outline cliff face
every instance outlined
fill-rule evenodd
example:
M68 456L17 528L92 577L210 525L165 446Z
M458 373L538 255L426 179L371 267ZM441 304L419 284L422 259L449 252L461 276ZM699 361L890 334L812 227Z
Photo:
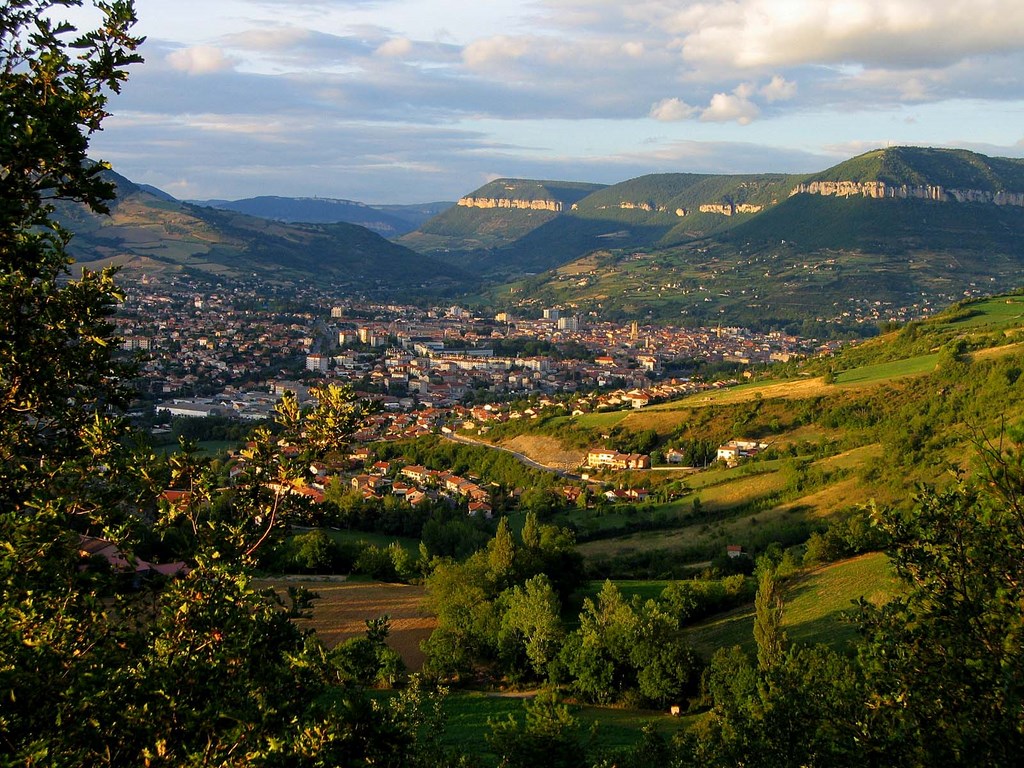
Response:
M731 216L735 214L750 213L756 213L762 210L764 206L745 203L736 204L730 203L714 203L710 204L703 204L699 206L700 213L714 213L727 216Z
M995 192L979 190L947 189L939 185L901 186L888 185L880 181L859 182L847 181L816 181L797 185L791 192L790 196L803 193L827 196L846 197L860 196L879 199L885 198L898 199L924 199L942 202L971 202L1024 207L1024 193L1008 192L1003 191Z
M563 211L563 205L560 201L548 200L530 200L503 198L463 197L456 202L458 206L487 209L508 209L537 210L559 212Z

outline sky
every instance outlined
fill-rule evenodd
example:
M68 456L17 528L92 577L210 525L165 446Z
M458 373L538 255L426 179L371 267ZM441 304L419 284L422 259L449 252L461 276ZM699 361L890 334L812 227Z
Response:
M744 173L818 171L875 147L907 144L966 148L990 155L1024 157L1024 3L1017 0L358 0L135 0L145 64L134 66L121 94L112 97L103 131L93 136L91 152L134 181L156 186L181 199L234 199L263 195L334 197L377 204L453 201L495 178L510 177L615 183L650 172ZM71 17L83 29L89 16Z

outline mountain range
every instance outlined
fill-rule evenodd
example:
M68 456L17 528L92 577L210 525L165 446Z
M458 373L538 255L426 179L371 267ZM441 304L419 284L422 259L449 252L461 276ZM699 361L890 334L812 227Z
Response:
M58 218L75 233L69 249L78 266L95 267L117 263L128 276L143 275L157 279L162 275L184 273L202 277L234 279L244 276L280 283L314 280L336 290L403 292L448 292L460 290L466 278L459 270L428 255L418 254L361 226L345 223L289 223L179 201L158 189L138 184L110 171L106 177L116 185L116 198L109 204L110 215L96 215L75 204L62 204L57 211Z
M989 157L963 150L897 147L872 151L815 174L653 174L610 185L570 181L499 179L468 193L454 205L367 206L349 201L263 197L229 204L250 213L180 202L164 192L112 175L119 192L108 219L65 208L62 215L76 234L71 247L78 261L93 265L110 261L150 273L172 270L219 275L255 275L268 280L319 279L343 289L347 286L391 292L413 290L522 311L525 305L562 306L583 313L666 321L787 326L796 321L841 321L853 301L905 306L924 301L950 302L969 294L1010 290L1020 285L1024 274L1024 160ZM346 211L380 223L401 208L410 216L441 210L414 229L387 239L354 224L283 221Z
M344 222L364 227L385 237L393 238L417 229L431 219L452 206L452 202L437 202L414 205L370 205L350 200L314 197L301 197L260 196L232 201L224 200L188 201L196 205L232 211L252 216L291 223L331 224Z
M867 301L883 306L912 306L923 301L950 302L969 294L1007 290L1020 286L1024 272L1024 160L993 158L962 150L898 147L872 151L813 175L750 175L656 174L594 189L584 196L562 194L559 183L499 179L460 199L458 204L399 241L481 276L494 285L486 300L509 309L532 303L596 312L602 316L702 323L726 322L774 327L803 320L842 321L853 303Z

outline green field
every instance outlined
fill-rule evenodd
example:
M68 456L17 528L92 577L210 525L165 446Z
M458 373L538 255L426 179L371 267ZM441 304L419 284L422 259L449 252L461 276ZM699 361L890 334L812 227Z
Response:
M590 428L610 428L618 424L626 418L631 412L622 410L620 411L611 411L590 413L572 417L565 417L579 426Z
M959 329L978 329L988 326L1011 327L1019 327L1024 324L1024 297L1018 296L1003 296L984 300L970 305L969 308L972 312L971 316L946 323L941 326Z
M856 635L856 627L845 618L853 607L854 602L862 597L876 604L884 602L897 592L899 584L892 573L886 554L872 553L826 566L799 577L784 586L784 627L791 642L805 644L824 643L838 649L846 648ZM750 605L718 616L689 628L686 634L697 650L708 657L719 648L739 645L749 652L755 651L753 636L754 608Z
M226 452L239 446L239 441L201 441L197 443L198 452L200 456L212 457ZM169 455L178 451L180 447L177 442L156 446L152 449L159 455Z
M486 740L489 731L488 720L506 720L510 714L523 720L523 698L519 696L505 696L466 691L452 692L446 697L443 710L447 719L444 741L451 746L473 754L487 766L497 765L497 756L490 752ZM570 710L579 723L580 729L585 738L593 727L593 739L589 746L603 751L629 747L636 744L645 725L653 724L657 731L668 737L673 733L689 727L696 717L674 717L659 711L575 705L571 705Z
M419 553L419 540L412 538L351 530L324 529L332 539L341 544L358 543L373 545L384 549L392 543L396 542L413 557L417 557Z
M934 353L905 359L863 366L836 374L836 383L840 385L857 385L880 382L900 377L924 374L933 371L938 363L939 353Z

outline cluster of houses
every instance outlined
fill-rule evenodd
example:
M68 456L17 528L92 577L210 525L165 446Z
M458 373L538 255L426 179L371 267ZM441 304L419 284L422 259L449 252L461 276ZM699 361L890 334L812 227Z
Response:
M418 465L406 465L393 461L376 461L367 468L373 456L367 448L358 448L347 455L348 464L341 466L315 462L309 466L310 480L292 484L271 484L269 488L280 493L290 493L306 497L314 503L323 503L326 497L326 486L333 478L345 476L349 485L365 499L381 499L389 495L399 498L414 506L430 500L445 498L454 501L466 501L470 515L482 515L489 518L493 513L491 493L474 480L465 478L446 471L428 469ZM233 481L246 471L245 459L238 459L231 468L230 475Z
M101 561L115 573L130 576L137 585L144 579L156 576L171 577L187 573L189 569L185 563L179 561L160 564L125 555L115 543L103 538L83 535L79 535L78 551L82 562L81 569L89 568L94 558Z
M149 391L158 395L191 394L197 391L207 392L242 381L261 377L264 372L280 368L284 362L309 351L314 344L317 313L313 311L285 312L254 308L266 304L267 286L255 283L250 286L236 280L231 286L212 292L182 276L165 277L159 285L148 281L126 285L126 297L114 320L124 350L143 353L140 376ZM300 294L289 298L308 299L310 308L314 306L314 297Z
M473 481L446 471L434 470L418 465L399 466L396 462L378 461L373 464L368 473L360 473L351 478L351 486L366 498L382 498L386 493L401 498L413 506L441 496L467 501L469 514L490 517L492 513L490 492Z

